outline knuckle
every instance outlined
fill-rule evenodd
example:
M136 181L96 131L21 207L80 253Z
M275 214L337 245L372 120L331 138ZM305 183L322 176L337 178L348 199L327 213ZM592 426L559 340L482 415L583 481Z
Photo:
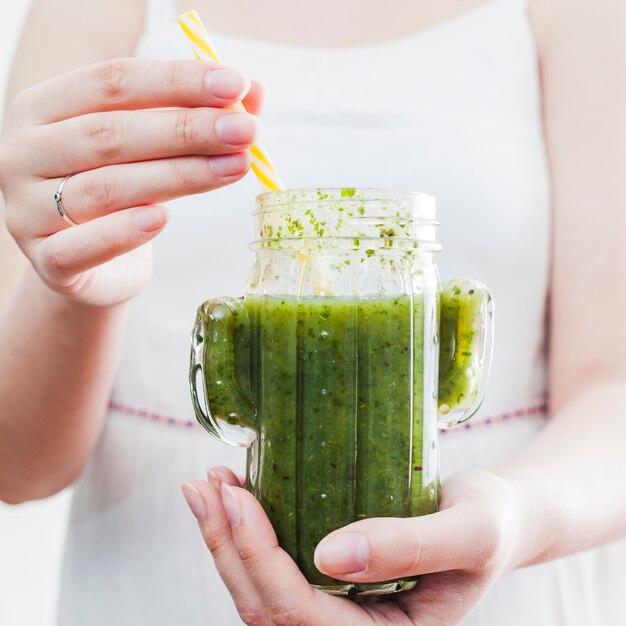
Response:
M119 182L116 177L110 174L103 174L99 177L90 177L86 183L83 192L88 206L94 207L106 212L110 211L118 207L120 196Z
M171 164L172 174L177 186L187 190L191 190L205 187L209 176L209 167L202 167L201 163L195 159L188 159L173 159Z
M16 211L12 210L11 205L7 204L4 219L6 228L8 232L14 240L18 241L22 238L23 232L23 225Z
M274 610L272 617L272 623L276 626L305 626L311 623L306 618L303 612L300 608L294 607L292 608L283 608Z
M6 140L0 142L0 189L5 187L6 182L9 178L9 173L12 168L12 160L9 155L9 151L6 145Z
M241 619L247 626L270 626L270 623L265 613L257 609L249 609L239 608L238 612Z
M112 116L108 115L103 115L89 128L88 132L95 149L99 155L107 161L113 159L119 154L120 148L120 129Z
M205 543L212 554L215 560L220 560L224 554L227 559L231 548L230 540L228 536L223 534L209 533L204 533Z
M98 84L103 96L107 99L114 100L118 100L125 94L128 75L128 61L121 59L113 59L100 64L96 69L96 77Z
M174 140L177 145L184 148L194 147L200 141L200 134L198 121L196 113L190 109L182 109L177 115L174 131Z
M41 143L41 137L36 128L8 128L0 143L0 188L13 188L27 180L33 173L34 165L32 155L34 150L40 149Z
M64 250L57 244L55 238L48 238L46 247L41 258L41 269L48 282L55 283L59 281L66 276L69 270L69 260Z
M261 553L256 550L255 546L240 546L238 550L240 557L246 568L252 569L254 570L263 567L264 559Z
M7 127L11 126L22 117L24 113L29 107L33 91L33 87L29 87L19 92L14 98L8 108Z
M109 228L100 228L97 232L98 248L102 250L111 251L115 252L119 250L121 246L113 230Z
M176 62L171 62L165 71L165 88L172 93L180 93L181 91L189 89L189 82L187 79L187 73L183 64Z
M13 100L9 106L7 112L7 126L9 127L13 125L19 118L21 113L24 109L24 103L25 99L21 91Z

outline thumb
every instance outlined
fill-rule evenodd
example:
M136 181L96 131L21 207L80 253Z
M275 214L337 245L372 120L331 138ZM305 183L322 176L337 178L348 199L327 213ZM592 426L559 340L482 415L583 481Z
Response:
M470 569L480 560L486 558L490 539L488 535L489 531L482 525L477 507L470 504L459 504L440 512L415 518L374 518L358 521L328 535L318 544L314 557L316 566L320 571L332 577L355 582L375 582L435 572Z

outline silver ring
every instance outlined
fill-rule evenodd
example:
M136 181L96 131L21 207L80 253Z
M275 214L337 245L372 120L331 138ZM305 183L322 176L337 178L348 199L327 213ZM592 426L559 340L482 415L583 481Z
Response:
M54 196L58 212L65 222L72 226L77 226L78 224L73 221L67 214L63 206L62 197L63 189L66 183L72 175L68 175L61 181L57 190Z

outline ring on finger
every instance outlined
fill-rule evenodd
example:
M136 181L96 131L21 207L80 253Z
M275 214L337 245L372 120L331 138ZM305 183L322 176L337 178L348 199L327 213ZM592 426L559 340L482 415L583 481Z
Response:
M63 189L66 183L72 175L68 175L61 181L54 196L58 212L65 222L72 226L77 226L78 224L71 219L67 214L64 208L62 200Z

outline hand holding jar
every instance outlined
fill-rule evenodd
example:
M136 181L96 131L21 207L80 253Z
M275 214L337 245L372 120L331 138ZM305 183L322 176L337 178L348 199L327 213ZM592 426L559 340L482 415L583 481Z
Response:
M145 245L162 231L169 217L160 203L180 196L213 190L241 179L248 170L250 159L246 149L254 143L258 128L255 116L226 108L243 98L254 113L260 107L262 88L238 72L213 63L119 59L79 69L22 91L14 101L0 149L0 187L5 198L7 227L45 284L53 290L79 302L103 306L124 302L142 291L151 273L151 249Z

